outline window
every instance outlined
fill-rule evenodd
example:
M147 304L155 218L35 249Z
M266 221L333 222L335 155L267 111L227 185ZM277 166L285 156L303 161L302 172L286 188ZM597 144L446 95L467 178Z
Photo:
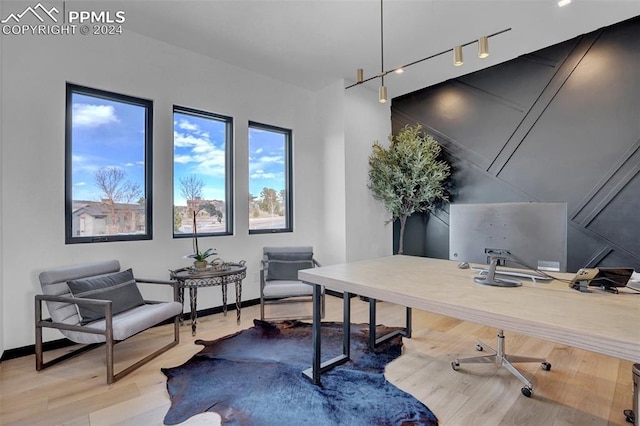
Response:
M174 163L173 215L174 219L173 230L174 237L192 237L194 228L194 215L198 235L232 235L232 134L233 118L187 108L175 106L174 111Z
M134 240L152 239L151 178L152 117L153 107L152 101L75 85L66 84L66 153L65 236L67 244L76 243Z
M292 231L292 209L291 168L292 130L251 122L249 122L249 233L258 233L287 232Z

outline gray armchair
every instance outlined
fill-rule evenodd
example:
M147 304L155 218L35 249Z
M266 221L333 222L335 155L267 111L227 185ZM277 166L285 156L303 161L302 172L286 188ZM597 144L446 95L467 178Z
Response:
M265 305L272 304L298 303L303 302L307 303L312 302L313 286L300 281L297 274L299 270L312 268L321 265L313 258L313 246L289 246L287 247L264 247L260 273L260 290L261 320L265 321ZM311 315L305 316L282 316L270 318L270 320L299 319L310 319ZM321 299L321 314L324 318L325 308L325 293L323 287Z
M179 343L179 320L183 309L182 304L178 302L178 287L176 282L156 280L140 280L133 278L133 273L129 270L120 272L120 263L116 260L60 268L44 271L38 276L44 294L35 295L35 343L36 367L38 371L80 354L102 344L106 344L106 359L107 383L111 384ZM172 341L144 358L115 374L114 369L114 344L124 340L166 320L172 320L174 324L174 336ZM43 362L43 350L42 331L43 327L57 329L72 342L86 345L71 352L47 362ZM173 286L173 301L161 302L143 300L136 283L147 283ZM46 303L51 318L42 320L42 302Z

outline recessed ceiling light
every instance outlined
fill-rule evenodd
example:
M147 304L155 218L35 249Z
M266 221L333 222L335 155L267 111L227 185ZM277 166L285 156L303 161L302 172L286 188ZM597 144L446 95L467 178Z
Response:
M572 0L559 0L557 4L558 4L559 7L562 7L567 5L571 3Z

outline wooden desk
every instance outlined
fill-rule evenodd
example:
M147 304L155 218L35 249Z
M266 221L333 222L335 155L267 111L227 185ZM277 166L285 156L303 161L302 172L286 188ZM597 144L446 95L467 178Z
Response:
M332 290L351 293L489 326L635 362L640 362L640 293L613 294L604 292L580 293L562 282L535 283L523 278L523 286L511 288L484 286L473 282L474 271L467 269L458 269L455 261L398 255L299 271L299 278L318 289L320 285ZM320 364L320 340L313 337L314 355L312 367L304 373L316 384L320 384L320 374L334 366L336 359ZM319 309L319 290L314 298L314 331L319 335L320 320ZM559 278L572 278L574 274L558 274L553 275ZM348 347L338 361L343 362L348 358ZM348 307L345 301L345 322L348 322Z

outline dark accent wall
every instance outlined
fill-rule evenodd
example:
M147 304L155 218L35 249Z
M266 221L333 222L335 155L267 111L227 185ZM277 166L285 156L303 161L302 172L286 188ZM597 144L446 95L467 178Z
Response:
M405 125L419 123L441 143L452 166L451 202L474 203L525 201L566 202L568 206L568 270L573 271L585 266L628 266L640 270L640 16L520 57L516 59L394 99L391 110L393 134ZM413 215L408 221L405 243L405 254L448 258L448 211L446 207L432 215ZM398 224L394 229L394 246L397 251Z

